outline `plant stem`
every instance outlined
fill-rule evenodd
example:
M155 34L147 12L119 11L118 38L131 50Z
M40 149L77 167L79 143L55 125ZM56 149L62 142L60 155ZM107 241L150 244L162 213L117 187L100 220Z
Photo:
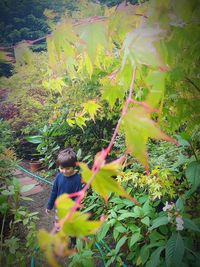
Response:
M118 133L121 122L128 109L129 103L131 103L133 90L134 88L134 84L136 71L136 67L134 67L133 71L132 78L129 90L129 94L127 99L122 110L121 115L119 119L110 142L107 148L101 152L98 163L98 165L95 165L95 161L92 168L93 175L92 173L92 175L87 183L84 187L77 195L79 195L75 203L70 210L59 223L60 223L60 226L62 226L66 220L70 218L72 215L77 209L77 207L79 207L81 202L84 197L87 190L90 186L93 180L101 167L113 146L115 139ZM54 227L51 232L53 235L56 231L56 227ZM138 202L133 198L132 198L135 204L138 204Z
M2 251L3 241L3 234L5 221L6 217L6 213L5 213L3 218L1 230L1 236L0 241L1 239L0 243L1 241L0 248L0 255L2 255Z

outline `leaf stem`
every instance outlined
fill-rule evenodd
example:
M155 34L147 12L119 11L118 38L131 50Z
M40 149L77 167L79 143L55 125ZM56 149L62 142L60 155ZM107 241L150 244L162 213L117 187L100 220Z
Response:
M119 119L110 142L107 148L102 150L99 157L99 161L97 166L95 166L95 161L92 168L93 175L92 173L92 175L87 183L84 187L80 192L77 193L78 197L68 213L65 215L63 219L59 221L60 228L61 227L62 227L65 221L71 217L73 213L77 210L77 207L80 207L81 202L84 197L87 190L90 186L92 182L105 160L111 150L114 143L116 137L118 133L119 129L122 119L126 113L129 105L131 101L134 87L134 84L136 72L136 67L134 67L133 71L132 78L129 90L129 94L127 99L123 107L120 118ZM57 231L55 226L50 233L53 234ZM132 198L136 205L137 204L139 203L133 198Z

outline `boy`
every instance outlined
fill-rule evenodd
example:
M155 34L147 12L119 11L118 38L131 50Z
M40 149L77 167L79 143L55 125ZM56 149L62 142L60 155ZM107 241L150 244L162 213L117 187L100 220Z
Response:
M69 148L62 150L58 155L57 160L57 164L59 167L60 172L56 177L53 186L53 188L48 201L46 211L47 215L51 211L54 206L55 201L57 197L65 193L69 193L68 194L77 192L81 190L82 189L81 178L79 174L74 170L75 165L76 167L77 158L75 152L70 148ZM72 197L72 201L76 199L76 197ZM55 221L55 226L57 226L56 222Z

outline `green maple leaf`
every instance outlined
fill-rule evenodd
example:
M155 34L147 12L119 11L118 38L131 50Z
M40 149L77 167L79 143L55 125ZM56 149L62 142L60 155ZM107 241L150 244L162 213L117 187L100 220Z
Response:
M83 112L89 113L90 117L94 120L92 121L96 120L94 118L97 113L97 110L98 112L101 108L102 107L93 100L91 100L86 103L82 104L83 108L84 108Z
M102 166L96 175L91 184L92 188L107 201L109 193L113 192L121 196L125 197L130 198L130 197L126 191L121 187L119 183L112 178L113 176L117 176L119 173L119 163L116 161L113 162ZM83 163L79 163L80 167L82 171L82 179L86 182L88 182L90 178L91 178L93 173L92 172L87 166L87 165Z
M102 92L102 99L107 100L111 108L112 109L117 99L123 100L125 93L126 92L125 87L121 86L114 76L113 75L109 75L111 76L105 77L102 79L101 80L101 84L103 85ZM115 75L116 77L116 74ZM111 77L113 78L110 78Z
M146 79L146 82L149 87L150 92L147 97L146 101L151 107L155 107L159 102L164 93L165 85L165 79L166 73L157 71L152 71L154 72L150 72Z
M78 211L75 211L64 223L63 227L63 231L69 236L73 236L82 237L86 235L89 235L96 232L99 228L102 223L101 221L94 221L88 220L90 216L89 214L84 214ZM63 194L56 199L56 204L57 214L59 219L63 219L69 212L71 208L75 205L75 202L70 199L67 194Z
M70 236L82 237L84 236L93 234L98 231L98 230L103 222L99 221L92 221L88 220L90 216L89 214L84 214L80 212L74 212L72 216L71 216L69 220L66 220L63 226L63 231L69 235Z
M163 65L163 64L155 46L154 42L160 39L160 35L162 32L162 30L158 28L146 28L141 27L136 29L131 32L127 33L123 46L123 51L122 70L128 58L132 64L132 65L145 64L143 65L154 66L159 66Z
M152 138L160 140L166 140L175 143L177 142L162 132L153 120L151 120L150 115L150 114L145 108L141 107L136 107L138 108L133 108L129 110L128 111L125 115L123 119L122 126L124 130L125 134L127 148L131 155L134 156L148 171L147 152L146 146L148 139L148 138Z
M80 38L83 42L84 46L86 46L88 54L92 61L95 59L97 52L99 46L104 47L106 50L107 46L106 27L103 22L91 22L93 23L89 23L83 27L80 26L79 28L80 32Z

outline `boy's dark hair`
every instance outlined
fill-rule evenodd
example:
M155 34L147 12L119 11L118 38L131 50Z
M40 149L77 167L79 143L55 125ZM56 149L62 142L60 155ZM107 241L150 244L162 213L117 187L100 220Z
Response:
M72 148L67 148L59 152L57 159L57 165L63 167L63 168L68 167L74 167L76 166L77 158L76 154L73 150Z

